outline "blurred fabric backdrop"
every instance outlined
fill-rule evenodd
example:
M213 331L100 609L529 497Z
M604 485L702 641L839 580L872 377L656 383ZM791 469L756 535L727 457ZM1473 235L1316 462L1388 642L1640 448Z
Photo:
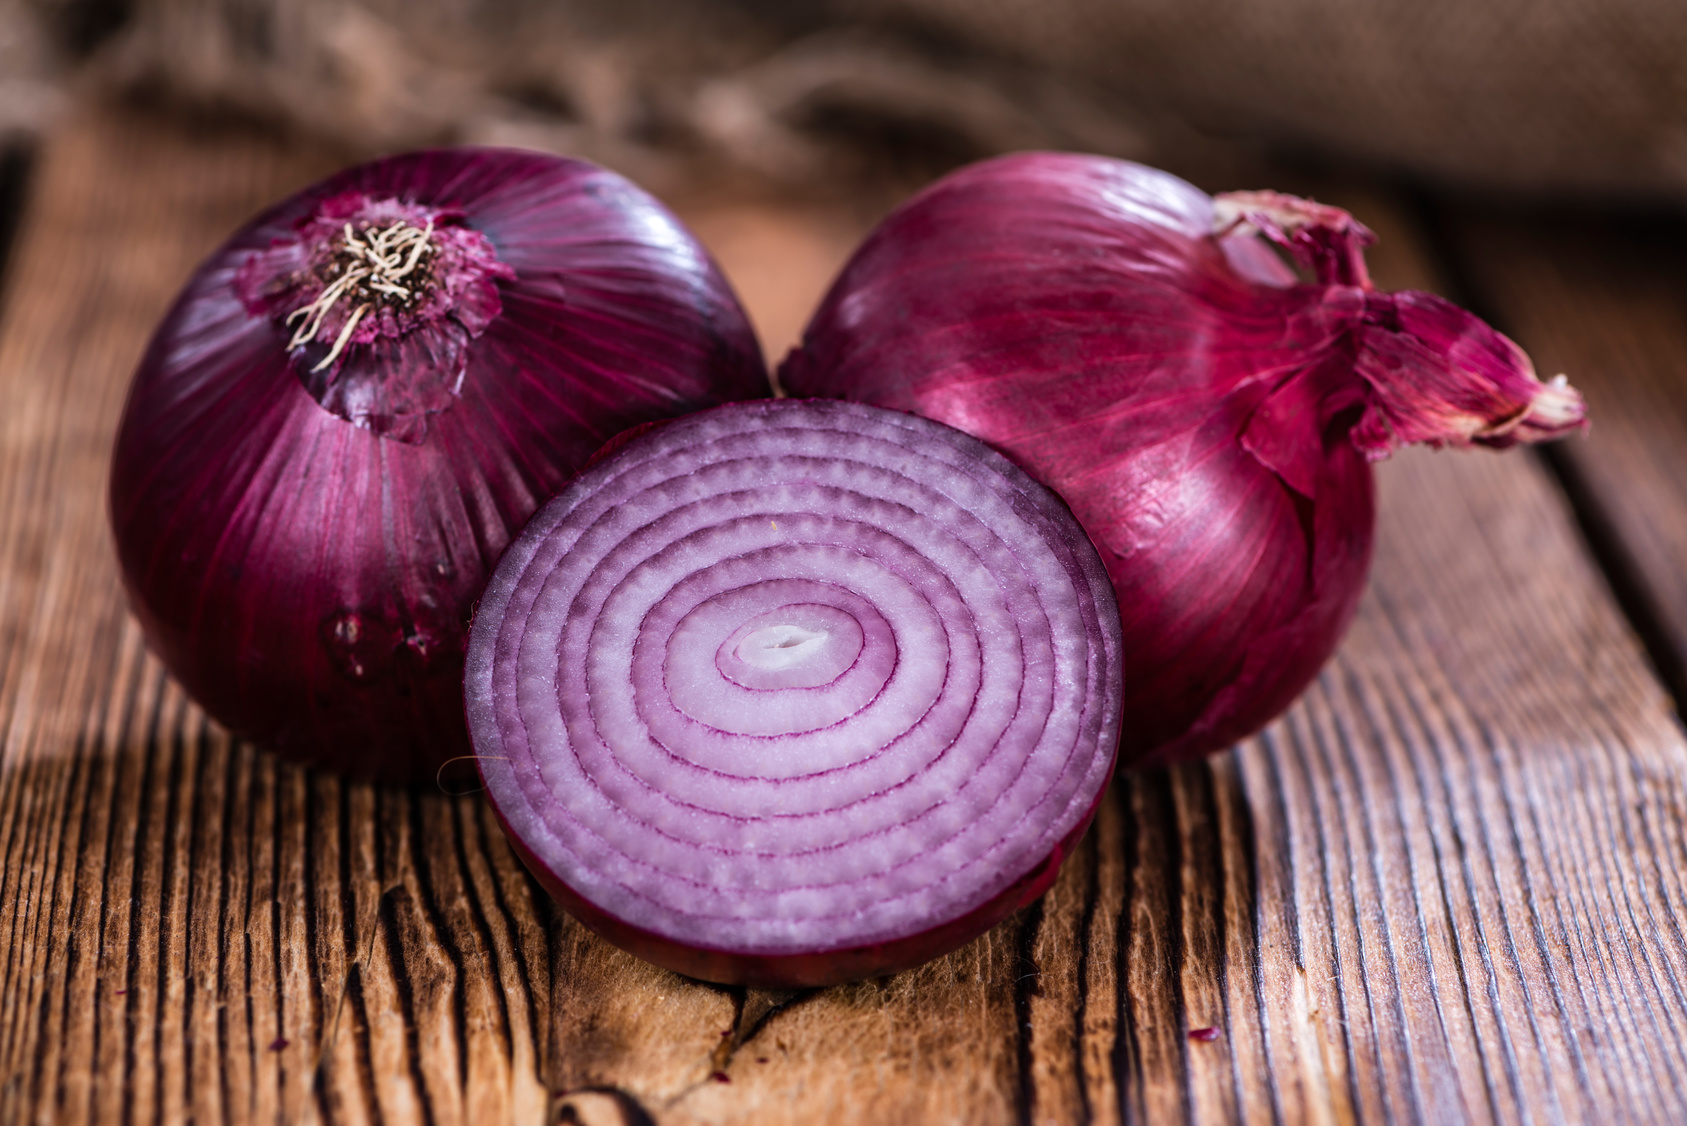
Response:
M1028 146L1082 149L1162 163L1215 187L1238 186L1261 154L1292 153L1339 160L1438 186L1659 201L1687 197L1687 4L1674 0L712 0L0 0L0 133L41 130L81 83L205 113L262 117L341 147L352 157L434 143L508 143L592 156L661 190L702 177L748 177L807 189L846 188L862 175L894 172L916 181L968 159Z

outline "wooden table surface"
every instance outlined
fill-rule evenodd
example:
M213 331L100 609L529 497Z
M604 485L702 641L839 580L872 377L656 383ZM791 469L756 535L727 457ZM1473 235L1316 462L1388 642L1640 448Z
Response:
M1672 705L1687 677L1687 222L1656 216L1519 214L1330 183L1319 195L1352 208L1383 236L1372 260L1380 285L1449 290L1519 338L1547 375L1563 370L1588 394L1596 429L1547 455L1413 452L1381 466L1378 552L1370 588L1342 650L1292 710L1259 737L1207 763L1120 776L1085 842L1045 898L951 957L888 979L783 997L712 986L653 968L604 944L554 909L513 859L479 797L373 787L294 769L227 737L161 671L123 607L103 513L108 448L130 370L153 323L196 261L258 206L330 170L333 158L257 134L87 108L67 119L36 151L0 300L0 1122L860 1123L1204 1121L1315 1122L1687 1122L1687 746ZM789 342L825 280L870 220L841 206L715 202L680 208L734 277L773 349Z

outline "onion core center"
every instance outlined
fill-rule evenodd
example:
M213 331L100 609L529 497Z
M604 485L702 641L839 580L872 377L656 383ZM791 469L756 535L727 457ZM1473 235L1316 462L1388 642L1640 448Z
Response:
M737 646L736 656L746 663L763 670L782 670L801 665L823 648L829 635L822 632L812 632L791 623L758 628Z

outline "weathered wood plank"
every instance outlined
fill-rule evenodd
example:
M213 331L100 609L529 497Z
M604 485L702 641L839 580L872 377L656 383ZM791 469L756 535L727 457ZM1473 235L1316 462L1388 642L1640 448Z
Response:
M1383 467L1376 578L1343 651L1291 713L1261 737L1212 762L1120 777L1090 834L1045 900L953 956L887 980L773 999L691 982L609 948L550 907L513 859L480 799L374 788L298 771L228 740L167 679L122 611L103 523L103 460L128 370L151 324L193 261L252 208L321 171L326 159L242 132L206 138L160 122L85 113L47 146L0 316L0 751L0 1121L265 1122L1014 1122L1682 1119L1687 1116L1687 943L1683 937L1687 746L1551 481L1529 457L1411 454ZM759 223L753 209L693 210L732 272L760 263L746 291L770 332L789 335L794 293L816 293L861 218L804 204ZM1382 201L1353 201L1384 236L1375 271L1386 285L1432 281L1415 236ZM771 264L801 228L785 285Z
M1665 1093L1679 1067L1680 995L1645 965L1630 960L1637 939L1661 958L1679 959L1678 907L1638 918L1638 905L1653 897L1622 872L1649 869L1673 886L1680 846L1608 827L1628 814L1678 823L1669 808L1684 780L1681 743L1660 690L1635 659L1635 648L1575 540L1555 492L1527 460L1475 456L1406 458L1381 474L1383 519L1372 593L1341 656L1282 730L1297 758L1317 746L1321 698L1338 689L1329 711L1345 728L1318 741L1376 778L1344 779L1348 769L1331 757L1337 791L1362 795L1367 816L1390 815L1397 823L1359 852L1383 875L1402 846L1408 867L1372 887L1326 888L1327 900L1351 894L1355 908L1377 909L1376 895L1403 885L1418 889L1396 917L1420 928L1429 978L1417 984L1434 998L1440 1033L1422 1015L1407 1013L1407 1027L1430 1032L1406 1044L1448 1042L1445 1061L1413 1059L1421 1073L1454 1076L1464 1114L1511 1116L1557 1107L1574 1120L1617 1105L1665 1119L1679 1108ZM1391 257L1385 248L1377 263L1384 284L1421 286L1430 280L1423 264ZM1354 805L1342 800L1287 820L1328 827ZM1388 246L1411 246L1385 213L1367 213ZM1638 807L1624 776L1643 776L1658 806Z

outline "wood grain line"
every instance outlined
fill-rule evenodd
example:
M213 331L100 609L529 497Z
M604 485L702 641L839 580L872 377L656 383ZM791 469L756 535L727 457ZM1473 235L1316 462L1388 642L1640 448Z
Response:
M1085 1083L1084 1105L1089 1121L1114 1126L1123 1121L1125 1092L1115 1064L1121 1035L1122 1005L1120 962L1120 925L1124 914L1127 882L1123 840L1123 815L1119 798L1120 784L1117 777L1101 805L1089 839L1094 859L1094 903L1089 906L1085 938L1086 959L1081 969L1084 986L1080 1028L1080 1049Z
M1033 1051L1033 998L1041 992L1042 969L1035 953L1045 922L1044 904L1046 896L1027 907L1020 913L1017 939L1013 990L1016 1072L1016 1112L1021 1119L1029 1120L1038 1102L1038 1082L1032 1065L1038 1054ZM1048 1099L1045 1080L1044 1103Z

